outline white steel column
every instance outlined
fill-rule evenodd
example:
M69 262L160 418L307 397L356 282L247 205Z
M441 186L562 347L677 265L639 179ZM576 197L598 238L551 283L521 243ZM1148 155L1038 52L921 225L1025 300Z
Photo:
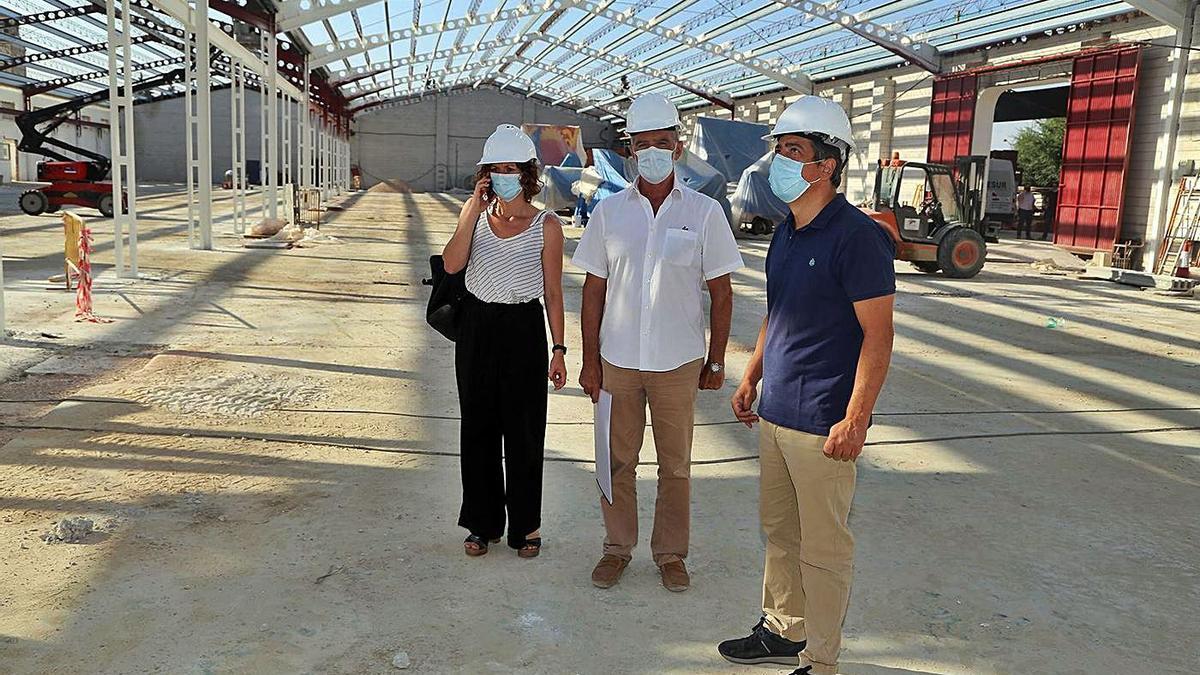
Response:
M289 96L284 95L280 98L282 106L282 129L281 162L283 181L285 185L294 183L292 172L293 136L292 131L292 110L293 102Z
M268 121L269 101L272 97L271 87L268 78L262 76L259 80L259 115L260 119L259 188L261 200L261 219L265 219L274 215L274 210L268 203L272 194L268 189L268 175L270 167L269 142L269 131L271 126ZM260 31L260 56L265 63L269 60L267 49L268 42L267 31Z
M301 188L308 187L310 183L308 150L310 145L308 132L310 119L310 75L307 54L304 58L303 71L303 94L298 103L297 117L298 151L298 183Z
M317 127L318 169L318 187L321 189L323 201L329 199L328 166L327 147L328 143L327 130L323 113Z
M197 248L195 227L196 197L195 173L196 161L195 142L196 136L194 110L193 73L195 66L195 54L192 44L192 33L188 23L195 18L189 5L188 10L189 22L184 23L184 75L183 79L185 107L185 164L187 195L187 231L189 248Z
M137 194L133 114L132 72L134 68L134 57L132 52L130 19L132 15L132 0L106 0L108 44L110 141L111 149L113 219L114 229L114 261L118 276L137 276ZM128 271L126 271L124 256L124 228L129 232ZM116 12L118 2L121 7L120 32Z
M194 249L211 250L213 246L212 225L212 182L211 103L208 4L207 0L196 0L195 5L189 5L189 25L185 25L185 49L188 68L185 81L188 148L189 244Z
M343 169L342 178L344 187L344 191L349 192L352 184L350 153L350 140L348 122L343 132L342 147L342 155Z
M267 73L265 85L268 92L264 98L267 119L266 158L264 158L264 167L268 171L265 182L267 192L268 216L272 219L278 218L279 195L278 190L278 177L276 167L279 160L279 138L278 99L279 95L278 76L277 38L273 31L266 31L263 57L266 65Z
M245 135L245 70L239 61L233 60L231 70L231 124L232 136L231 154L233 221L235 234L244 234L245 230L246 209L245 204L246 200Z

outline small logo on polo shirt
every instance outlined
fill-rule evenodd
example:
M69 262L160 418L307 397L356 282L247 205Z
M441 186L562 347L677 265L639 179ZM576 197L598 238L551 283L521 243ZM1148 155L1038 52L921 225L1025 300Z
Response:
M809 264L810 267L814 267L816 264L815 258L811 258L808 264Z

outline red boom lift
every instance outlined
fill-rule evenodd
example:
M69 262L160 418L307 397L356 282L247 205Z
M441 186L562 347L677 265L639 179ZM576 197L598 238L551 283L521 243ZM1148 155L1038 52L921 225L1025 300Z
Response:
M52 132L66 121L72 113L109 98L108 88L56 105L18 115L15 120L23 135L17 149L23 152L38 154L50 158L37 163L37 180L51 185L23 192L19 201L20 209L31 216L58 211L62 206L73 205L97 208L105 217L113 216L112 186L108 179L111 163L110 159L96 152L81 148L50 136ZM183 70L179 69L138 82L132 89L136 92L182 80ZM69 152L86 159L76 160L62 154L60 150Z

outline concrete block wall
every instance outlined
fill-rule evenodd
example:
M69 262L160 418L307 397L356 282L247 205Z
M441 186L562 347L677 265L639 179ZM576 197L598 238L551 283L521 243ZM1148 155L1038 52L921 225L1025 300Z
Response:
M179 97L138 105L134 108L137 173L139 182L186 182L186 168L185 97ZM232 139L231 132L232 92L228 89L218 89L211 93L212 182L217 185L223 180L225 172L232 168ZM245 117L246 159L258 160L262 157L261 148L260 118L262 98L258 92L247 90L245 101L246 113ZM298 175L299 159L299 122L296 116L302 106L293 104L292 132L293 146L291 159L293 176ZM282 112L279 112L280 140L283 136Z
M526 123L572 125L581 126L585 147L612 147L618 136L613 126L592 116L545 104L515 93L488 88L433 95L411 104L361 113L352 126L352 162L362 167L364 186L369 187L383 180L401 182L418 191L438 191L458 187L469 188L486 139L501 123Z

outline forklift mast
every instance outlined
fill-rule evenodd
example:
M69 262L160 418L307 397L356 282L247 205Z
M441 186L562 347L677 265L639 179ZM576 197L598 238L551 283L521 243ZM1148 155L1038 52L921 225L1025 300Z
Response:
M89 167L87 179L93 181L103 181L111 168L111 160L102 154L50 137L51 133L69 119L70 115L88 106L108 100L110 91L106 88L96 92L65 101L59 104L38 110L30 111L17 116L15 120L22 134L17 150L24 152L38 154L53 160L68 162L78 162L59 151L65 151L87 159ZM177 69L170 72L143 80L134 85L133 91L138 92L183 80L184 69Z

